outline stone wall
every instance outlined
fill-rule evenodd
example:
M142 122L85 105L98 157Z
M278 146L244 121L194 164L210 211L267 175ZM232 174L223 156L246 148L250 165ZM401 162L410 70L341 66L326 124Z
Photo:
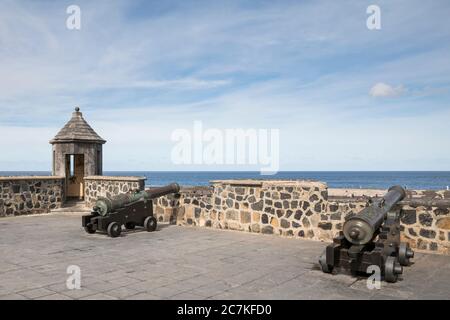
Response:
M183 219L187 208L192 208L188 210L197 208L197 216L202 208L208 210L213 207L209 204L213 189L210 187L182 187L180 193L176 195L172 194L155 199L153 204L154 212L159 222L169 222L175 224Z
M226 181L211 181L212 187L196 187L182 188L180 194L161 197L154 201L154 211L159 221L182 225L207 227L295 237L326 241L331 241L342 228L346 218L361 211L367 204L367 197L377 197L384 194L386 190L342 189L329 189L323 182L288 180L224 180ZM450 198L450 191L408 190L407 196L397 208L401 213L402 240L409 242L412 247L421 250L450 254L450 209L448 205ZM31 177L0 177L0 217L34 213L44 213L61 207L64 200L64 178L57 176ZM136 190L144 190L145 177L125 177L87 176L85 180L85 204L91 207L99 196L111 196ZM444 200L445 206L438 202Z
M183 225L201 226L295 237L326 241L331 241L342 228L345 218L362 210L367 204L367 196L374 197L383 195L387 190L364 190L328 189L325 183L309 181L282 181L234 180L212 182L212 187L204 187L182 188L179 199L172 196L160 198L154 205L158 220ZM416 206L413 200L422 199L434 200L439 199L450 199L450 191L426 191L414 190L408 192L408 196L397 209L403 208L401 217L402 241L408 241L415 249L450 254L450 215L448 207L425 206Z
M178 200L179 207L163 206L163 198L160 199L156 206L157 214L163 212L168 209L176 213L176 223L183 225L193 225L245 231L269 234L273 234L313 238L317 236L315 232L320 222L320 214L326 209L327 201L327 186L322 182L304 181L248 180L244 181L233 180L229 181L212 181L212 188L194 188L181 190L181 196ZM169 221L159 214L157 218L161 221Z
M60 208L64 200L64 177L54 176L24 176L20 177L0 177L0 217L27 214L46 213L53 209Z
M89 176L84 178L85 185L84 188L85 195L84 199L85 203L85 206L90 207L93 205L98 197L109 197L123 193L126 193L135 190L144 190L146 177L136 177L114 176Z
M450 254L450 217L449 208L430 207L422 206L415 207L407 206L403 208L404 214L401 220L402 224L403 238L411 244L412 246L422 250L427 250L440 252Z

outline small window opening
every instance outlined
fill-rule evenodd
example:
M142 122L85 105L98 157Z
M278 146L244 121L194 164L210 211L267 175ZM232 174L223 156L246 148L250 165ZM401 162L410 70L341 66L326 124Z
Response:
M70 155L70 167L69 165L70 171L70 177L73 177L74 175L74 169L75 171L74 164L74 155Z

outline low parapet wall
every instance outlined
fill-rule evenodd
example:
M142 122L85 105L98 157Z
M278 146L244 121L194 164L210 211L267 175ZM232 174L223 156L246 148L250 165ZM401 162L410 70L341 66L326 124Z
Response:
M288 180L224 180L212 181L210 187L194 187L182 188L179 196L170 195L154 200L154 211L158 220L181 225L208 227L303 238L325 241L331 241L342 228L346 218L361 211L367 204L367 197L378 197L383 195L387 190L353 189L328 189L325 183L314 181ZM401 224L402 240L409 242L411 246L419 250L450 254L450 191L408 190L406 197L396 209L402 209ZM31 176L27 177L0 177L0 216L5 216L48 212L52 209L60 208L64 200L64 178L55 176ZM85 204L91 207L99 196L109 197L135 190L144 190L145 177L128 177L90 176L85 178Z
M60 208L64 200L64 177L54 176L18 176L6 177L0 177L0 217L17 215L41 213L46 213L53 209Z
M325 241L331 241L342 228L344 221L349 215L356 214L367 205L367 197L382 196L387 190L353 189L328 189L325 183L312 181L268 180L229 180L227 181L213 181L211 187L182 188L179 198L169 196L158 199L154 205L158 220L185 225L208 227L303 238ZM445 206L421 205L419 203L433 203L437 200L450 200L450 191L409 190L407 197L397 209L403 209L401 221L402 239L409 242L411 246L419 250L450 254L450 215L449 208Z
M327 200L327 185L321 182L286 180L227 180L212 182L211 194L193 198L189 195L183 195L180 199L182 206L178 212L177 223L184 225L195 225L260 233L311 238L319 237L318 228L320 228L320 214L326 210Z
M194 208L198 207L197 212L197 216L202 207L208 210L212 208L210 199L214 188L202 186L197 186L195 187L181 187L180 193L177 195L172 194L155 199L153 208L159 222L168 222L175 224L180 221L185 217L186 209L187 207Z
M126 176L89 176L84 178L85 185L84 188L84 196L85 206L89 207L93 205L98 197L109 197L117 195L122 193L126 193L134 190L138 190L140 191L144 190L146 177Z

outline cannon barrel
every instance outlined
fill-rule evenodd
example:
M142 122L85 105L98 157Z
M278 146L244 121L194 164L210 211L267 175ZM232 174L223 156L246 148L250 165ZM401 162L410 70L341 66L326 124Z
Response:
M392 186L388 191L380 200L376 201L369 206L365 208L357 215L351 217L344 223L343 232L346 239L350 242L356 245L364 245L371 241L374 237L385 219L387 214L392 208L392 207L405 198L406 194L405 190L400 186Z
M156 198L169 194L173 193L177 193L180 191L180 187L177 183L173 183L168 185L167 186L155 188L148 190L145 191L150 199Z
M140 191L131 193L121 194L114 196L110 198L106 197L99 197L96 202L93 210L99 214L104 216L111 212L128 204L133 203L137 201L150 199L154 199L168 194L175 193L179 192L180 188L177 183L173 183L166 186L144 191Z

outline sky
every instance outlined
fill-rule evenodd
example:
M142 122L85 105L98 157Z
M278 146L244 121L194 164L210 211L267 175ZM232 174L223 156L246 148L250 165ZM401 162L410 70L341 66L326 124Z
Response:
M99 135L107 141L104 147L104 170L253 170L255 166L237 165L177 165L171 160L172 134L177 129L193 130L195 121L201 121L204 128L224 129L279 129L280 170L450 170L450 2L446 0L426 1L405 0L375 1L233 1L20 1L0 0L0 171L17 170L51 170L51 148L49 141L69 119L75 106L79 106L85 118ZM68 5L77 5L81 10L81 29L72 31L66 27ZM381 13L381 30L369 30L366 25L368 5L378 5Z

